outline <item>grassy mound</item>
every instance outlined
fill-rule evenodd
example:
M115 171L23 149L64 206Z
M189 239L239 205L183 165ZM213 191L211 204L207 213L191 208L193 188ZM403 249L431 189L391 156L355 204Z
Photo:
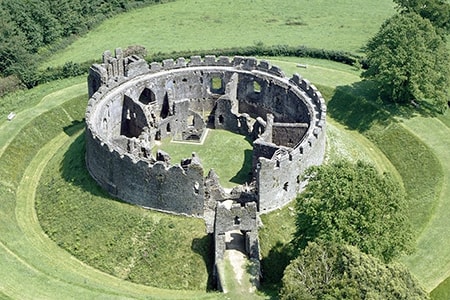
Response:
M62 247L76 257L90 265L120 278L147 285L164 288L201 290L207 287L209 272L213 268L210 255L211 237L206 235L203 219L179 217L147 210L111 199L93 180L86 170L84 158L84 135L80 134L75 140L61 148L48 164L43 174L37 191L36 208L40 223L45 232Z
M45 169L38 191L42 200L47 196L64 211L49 211L59 218L65 218L69 225L64 230L75 237L69 243L62 239L58 242L75 254L99 262L99 256L95 257L93 250L83 249L84 245L99 248L99 244L85 242L89 229L80 219L83 208L75 206L84 196L92 202L82 202L88 205L106 196L89 183L88 177L80 179L82 160L83 139L77 135L79 127L73 126L80 122L85 108L85 95L80 97L35 120L45 107L45 103L57 103L59 97L75 96L86 93L80 78L72 82L81 86L65 89L51 98L28 97L25 92L17 106L12 98L1 107L3 112L26 108L27 121L21 115L8 126L2 126L0 160L0 224L1 228L0 245L1 260L0 267L8 277L2 276L7 296L15 295L12 291L27 290L33 295L69 295L75 287L64 285L60 282L76 282L76 288L83 286L82 277L93 279L84 265L77 275L71 274L72 266L60 273L62 279L56 283L48 279L47 274L52 274L51 260L60 261L54 257L46 257L41 249L29 241L32 237L26 226L37 232L35 225L28 224L28 218L21 218L21 208L16 206L17 189L26 179L24 175L40 148L60 133L65 131L64 136L72 135L73 141L64 144ZM330 159L346 153L367 156L384 170L396 169L411 200L411 217L416 225L416 232L423 237L419 242L419 252L408 261L409 267L415 270L415 275L431 289L446 277L448 263L446 259L449 247L441 243L444 232L439 228L448 228L448 217L442 213L448 201L448 168L444 161L449 161L447 138L433 138L446 135L450 123L446 117L440 117L442 125L434 118L425 119L414 117L410 111L400 111L394 107L388 107L372 98L370 87L355 82L353 70L345 80L344 86L339 86L339 75L333 80L336 90L327 86L324 90L328 98L329 115L336 121L330 127L334 140L350 145L348 151L329 155ZM102 268L122 278L134 280L149 271L143 267L133 268L136 261L147 265L148 251L155 238L165 244L164 235L169 235L172 229L177 227L177 220L165 219L165 215L148 215L138 208L132 217L133 225L123 227L124 232L135 234L136 238L131 241L122 236L109 237L100 249L107 251L126 248L122 245L143 246L116 256L102 260ZM281 276L283 261L288 262L290 233L293 227L291 220L292 211L287 208L262 217L265 225L260 234L263 257L263 266L274 282ZM200 253L208 242L204 235L200 234L181 247L192 252L201 269L207 270L208 258ZM118 285L129 287L120 281L100 277L105 284L85 282L88 296L115 293ZM135 210L131 206L108 199L114 213L110 218L114 221L128 223L118 210ZM44 94L64 86L61 82L41 86L31 92ZM174 287L200 286L181 276L169 284ZM327 74L326 65L319 68L307 67L312 71L316 71L316 82L331 86L331 82L321 82L320 77ZM447 279L433 294L434 299L443 299L449 285ZM173 261L171 256L167 258L166 250L154 251L167 262ZM24 274L39 274L29 284L25 284ZM341 142L346 136L359 142L354 144ZM198 281L205 285L208 275L206 270ZM56 236L63 227L48 230L49 234ZM443 270L435 271L434 262L442 262ZM15 126L25 126L16 139ZM86 214L94 219L98 216L85 207ZM340 146L328 148L329 154L338 149L343 150ZM354 151L365 140L360 148L366 148L366 152ZM156 292L139 286L135 290ZM376 157L389 157L388 163L382 158L378 162ZM151 231L148 237L141 232L147 230ZM184 261L188 256L180 256L177 260ZM290 69L295 71L296 67L292 61ZM99 228L92 225L91 229L101 232ZM183 271L189 273L191 269L183 267ZM160 285L157 279L150 284ZM11 128L14 133L4 135ZM203 225L193 224L193 229ZM18 291L15 298L22 298ZM378 153L370 157L374 149ZM63 194L63 189L68 191L69 195ZM75 201L67 201L76 195ZM205 294L195 294L199 298ZM79 295L86 293L84 288ZM100 238L94 235L90 239ZM401 123L397 120L408 120Z

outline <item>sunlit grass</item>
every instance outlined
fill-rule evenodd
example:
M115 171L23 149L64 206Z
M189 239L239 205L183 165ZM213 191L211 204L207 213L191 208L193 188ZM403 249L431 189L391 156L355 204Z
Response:
M222 130L208 130L206 138L203 144L195 143L185 143L173 142L169 139L163 141L161 145L155 148L155 150L160 149L170 154L172 164L180 163L182 159L190 158L195 151L203 166L206 176L211 168L218 174L221 184L228 189L238 184L242 184L251 180L252 164L252 144L245 136Z
M139 44L145 46L150 53L162 52L166 53L183 50L203 50L219 48L250 46L261 42L267 45L290 45L294 46L305 45L309 47L356 52L360 52L370 36L375 34L384 20L394 13L393 4L390 0L369 1L363 0L347 0L331 3L324 1L308 1L259 0L255 1L240 0L225 2L210 0L195 1L179 0L174 2L151 6L126 13L105 21L98 27L79 39L62 51L54 55L42 67L63 65L66 61L81 62L99 59L104 50Z

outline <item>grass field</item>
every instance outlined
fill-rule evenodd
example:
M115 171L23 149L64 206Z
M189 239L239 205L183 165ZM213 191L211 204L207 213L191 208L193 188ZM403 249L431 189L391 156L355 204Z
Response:
M59 242L53 243L40 227L34 207L35 199L67 202L57 205L71 205L61 197L50 197L58 194L58 189L72 192L64 197L93 201L72 203L75 214L62 216L53 211L55 219L76 216L85 211L79 205L110 199L84 181L76 181L81 172L79 164L83 143L78 134L87 90L84 76L47 84L0 99L0 269L0 298L27 299L86 298L156 298L160 299L217 298L224 295L205 293L206 259L200 250L207 241L196 229L204 225L193 223L191 230L196 244L182 246L191 256L175 256L178 261L191 260L202 270L196 284L181 276L168 285L183 288L187 286L197 291L166 290L133 283L120 278L137 278L148 272L139 267L131 273L128 267L139 258L146 258L142 249L114 258L116 263L103 261L101 269L116 276L112 276L86 265L74 256L89 258L85 262L102 261L84 242L89 230L75 217L64 228L73 239L70 243L51 230L47 233ZM417 235L417 251L402 260L429 292L438 286L432 293L433 299L448 299L450 288L450 268L449 205L450 200L449 113L438 118L420 116L420 111L388 106L373 99L371 86L359 81L359 70L349 66L302 58L278 58L268 58L288 73L300 73L320 88L328 101L329 131L328 159L332 160L341 157L361 158L373 162L379 170L392 172L402 183L410 198L411 216ZM301 45L312 47L359 52L367 39L376 31L383 20L393 12L391 1L340 0L332 3L322 0L304 1L279 1L259 0L222 3L210 1L185 1L181 0L131 12L107 21L63 51L53 56L43 67L61 65L68 61L81 62L99 58L104 50L136 44L144 45L150 52L204 49L251 45L255 43ZM264 270L272 270L265 277L267 294L272 295L271 283L278 282L290 257L289 243L293 229L292 212L289 206L262 217L265 226L259 231ZM177 220L167 219L157 214L147 214L116 201L108 200L111 207L121 207L125 211L135 211L136 224L123 230L132 234L163 224L157 235L171 234L171 229L178 228ZM124 236L108 236L104 239L121 248L130 243ZM164 273L156 279L149 278L147 284L163 287ZM4 121L10 110L19 113L12 122ZM183 266L179 268L189 277L193 267ZM172 248L159 244L159 251L172 252ZM111 219L120 223L123 217L118 213ZM145 237L143 247L150 245L153 239ZM297 62L308 65L306 69L296 67ZM177 272L178 268L171 266L171 272ZM48 231L53 226L42 224Z
M99 59L104 50L139 44L145 46L150 53L163 52L168 53L181 50L197 50L238 46L249 46L261 42L268 45L305 45L309 47L360 52L369 37L375 34L382 22L394 12L392 0L341 0L331 3L325 0L301 1L266 0L242 0L223 2L208 0L197 1L179 0L178 1L152 6L127 13L106 21L85 36L81 37L63 51L52 56L42 67L60 66L69 61L81 62Z
M431 148L439 161L440 167L431 168L421 174L417 174L419 181L423 178L432 177L436 180L440 179L439 190L434 191L435 203L433 214L429 218L417 242L417 251L412 255L403 260L414 274L420 274L423 283L427 286L433 288L439 285L442 280L450 276L450 232L444 228L449 228L450 224L450 211L447 209L450 204L450 189L449 185L450 177L450 162L449 139L450 131L449 127L436 118L431 118L418 117L404 121L403 126L414 133L426 144ZM420 155L417 160L422 161ZM435 254L430 257L430 253Z
M63 248L82 261L103 271L119 278L150 286L175 289L202 290L208 286L209 271L212 267L209 251L212 240L206 235L203 220L195 218L184 218L151 211L113 200L99 188L89 175L85 167L84 156L84 135L77 133L73 139L58 150L48 164L40 179L36 195L36 208L39 221L45 232Z

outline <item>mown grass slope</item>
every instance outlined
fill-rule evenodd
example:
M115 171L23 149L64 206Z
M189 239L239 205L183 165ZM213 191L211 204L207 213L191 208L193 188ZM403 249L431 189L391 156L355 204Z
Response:
M62 147L49 162L41 177L36 197L36 207L40 222L46 233L62 247L81 260L116 277L151 286L176 289L204 290L208 285L209 270L213 267L209 250L211 246L211 238L206 235L203 219L178 217L147 210L111 199L92 179L86 169L84 158L84 132L78 132L75 139Z

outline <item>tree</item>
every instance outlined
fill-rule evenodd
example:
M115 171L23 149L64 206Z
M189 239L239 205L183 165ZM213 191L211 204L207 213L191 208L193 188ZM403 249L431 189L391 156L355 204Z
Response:
M311 243L290 264L286 269L283 278L283 285L280 295L282 300L305 299L412 299L430 299L427 294L404 266L400 264L386 264L371 256L363 253L355 247L346 245L341 245L319 241Z
M0 76L6 76L17 75L23 82L28 84L29 82L34 80L33 77L36 72L35 59L34 55L28 52L24 46L27 42L23 33L15 26L7 12L6 12L0 8ZM5 81L1 82L5 84Z
M309 182L304 192L299 195L296 204L296 229L294 241L298 250L306 247L308 243L318 239L356 246L362 251L388 262L399 255L412 249L412 236L410 224L406 212L406 202L403 188L388 174L380 175L374 167L366 163L360 161L355 164L346 161L342 161L331 164L313 167L307 170L306 175Z
M363 77L374 80L378 84L381 95L395 102L408 103L413 100L431 100L437 109L442 111L446 109L449 94L450 74L449 53L445 42L429 21L414 13L407 13L394 16L385 21L378 33L368 42L366 51L367 57L368 69L363 73Z
M399 10L404 13L408 13L412 12L418 14L424 18L428 19L436 27L442 29L447 33L450 33L450 2L443 0L393 0L397 5Z

